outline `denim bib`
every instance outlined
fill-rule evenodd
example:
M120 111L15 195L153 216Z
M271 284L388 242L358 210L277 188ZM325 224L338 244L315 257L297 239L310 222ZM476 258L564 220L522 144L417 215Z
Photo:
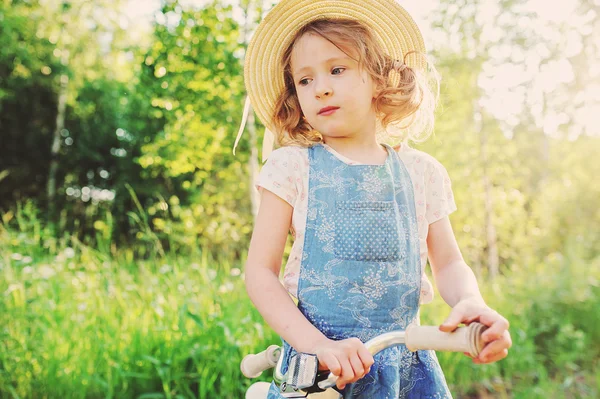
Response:
M411 323L418 323L421 274L418 229L411 178L395 150L386 145L388 156L383 165L349 165L319 144L308 149L309 167L308 209L304 246L298 284L298 306L303 315L328 338L335 340L357 337L363 342L385 332L403 330ZM343 392L345 398L377 399L416 398L452 398L434 351L409 352L403 345L384 350L374 357L375 361L369 374L355 383L347 385ZM295 350L284 340L284 373ZM268 399L282 398L276 386L272 383Z

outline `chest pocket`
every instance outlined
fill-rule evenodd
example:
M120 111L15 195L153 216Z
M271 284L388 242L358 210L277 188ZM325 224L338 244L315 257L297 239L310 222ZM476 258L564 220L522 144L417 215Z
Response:
M407 240L407 233L405 229L399 228L395 201L336 201L336 217L334 251L336 257L343 260L363 261L372 262L383 261L387 262L400 260L406 256Z

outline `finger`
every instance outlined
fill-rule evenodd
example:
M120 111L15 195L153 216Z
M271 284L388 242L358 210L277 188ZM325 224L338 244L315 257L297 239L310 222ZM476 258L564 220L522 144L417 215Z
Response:
M509 323L506 319L496 312L491 310L486 312L480 317L480 321L485 325L490 327L482 334L482 338L484 343L489 342L500 339L509 328Z
M501 352L497 353L494 354L487 358L487 360L483 361L478 358L473 359L473 362L477 364L487 364L495 362L504 359L508 354L508 350L504 348Z
M439 330L446 332L450 332L454 331L463 320L464 316L461 310L453 309L449 316L440 326Z
M354 373L354 377L353 378L350 382L354 382L363 377L365 373L365 369L361 360L358 355L359 354L355 354L350 357L350 363L352 367Z
M329 353L326 354L321 357L323 358L318 359L320 363L322 363L325 367L325 369L327 369L333 374L339 377L341 374L341 370L342 372L341 366L338 360L333 354Z
M463 324L468 325L472 323L472 322L479 321L480 315L478 314L468 317L464 317L463 320Z
M365 369L366 370L370 370L371 367L374 363L374 359L372 355L364 345L360 345L358 349L358 354Z
M503 350L508 349L508 342L504 339L499 339L492 342L486 345L478 357L479 360L483 362L487 362L497 354L502 352Z
M354 372L352 367L349 361L345 356L341 358L337 358L341 366L341 374L338 379L337 384L338 388L343 389L348 382L354 378Z

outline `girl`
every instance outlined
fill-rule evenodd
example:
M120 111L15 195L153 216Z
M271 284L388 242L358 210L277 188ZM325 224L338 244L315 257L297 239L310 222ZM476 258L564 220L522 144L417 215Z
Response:
M425 52L421 34L409 15L394 0L353 0L345 1L283 0L271 10L255 32L246 54L245 79L250 101L263 124L276 133L281 147L270 154L256 185L263 194L249 250L245 274L248 294L260 313L284 341L284 370L295 351L316 354L320 367L339 376L337 385L346 398L451 398L434 351L409 352L404 346L388 349L373 358L362 343L386 331L403 330L411 323L419 323L419 304L432 301L433 290L423 271L428 257L438 289L453 311L439 329L449 332L462 323L478 321L490 327L482 337L487 344L475 363L492 363L505 357L511 344L507 320L484 304L472 271L464 262L447 216L456 209L446 169L432 157L409 147L406 140L419 138L418 133L430 131L435 97L425 78L429 69L422 56ZM291 229L294 242L281 284L278 279L286 238ZM407 135L401 145L394 148L385 143L391 129L400 127ZM268 398L281 398L278 388L272 383Z

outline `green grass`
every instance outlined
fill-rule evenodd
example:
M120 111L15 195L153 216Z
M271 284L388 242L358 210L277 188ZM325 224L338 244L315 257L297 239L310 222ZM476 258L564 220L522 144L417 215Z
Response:
M22 216L17 228L0 225L0 397L17 398L243 398L243 392L253 382L244 378L238 370L242 356L280 341L264 323L248 299L243 284L242 264L226 259L211 259L200 252L194 257L181 258L170 254L150 260L135 261L132 250L96 251L69 237L57 240L49 237L39 225ZM575 249L572 253L550 255L535 265L522 266L493 284L482 284L487 301L510 320L514 345L507 359L492 365L474 365L462 354L439 353L440 361L455 397L536 398L594 398L600 396L600 311L600 259L589 261L579 258ZM434 302L422 309L422 324L440 324L448 314L449 309L438 296Z
M437 354L453 392L458 396L471 396L477 393L486 392L498 398L597 398L600 394L600 305L600 259L585 261L572 252L566 255L552 254L538 264L525 266L505 277L501 277L493 284L482 284L482 291L489 305L505 316L512 323L510 328L513 345L506 359L490 365L474 365L468 358L450 353ZM438 296L431 308L423 311L423 323L437 324L447 316L449 309Z
M272 332L267 331L246 297L240 269L223 260L165 258L160 261L135 262L127 259L112 259L83 247L74 249L68 247L53 257L39 258L29 257L26 252L2 251L0 278L0 342L0 390L9 397L30 398L86 398L114 397L165 398L188 397L213 398L239 398L250 382L243 379L239 371L239 361L243 355L276 339Z

